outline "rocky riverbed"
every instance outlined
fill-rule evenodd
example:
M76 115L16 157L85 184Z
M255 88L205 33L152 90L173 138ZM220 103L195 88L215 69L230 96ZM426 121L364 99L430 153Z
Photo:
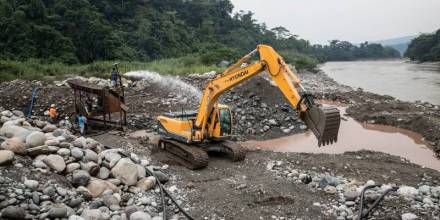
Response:
M168 182L167 166L156 166L144 156L140 156L122 148L109 148L91 138L79 137L74 135L69 131L41 120L23 118L23 112L2 110L1 115L2 126L0 130L1 143L0 158L0 206L2 218L19 219L68 219L72 220L91 219L162 219L163 209L158 181L164 184ZM174 186L168 186L180 204L184 202L185 193ZM178 219L179 213L167 198L168 209L167 219Z
M183 206L196 219L356 219L360 203L359 193L366 185L380 184L367 193L367 206L371 204L384 190L394 186L400 188L395 192L391 192L372 216L376 219L438 219L440 172L409 163L405 159L377 152L361 151L336 155L295 153L278 153L267 151L249 150L246 161L235 163L214 154L207 168L197 171L188 170L178 165L155 147L155 118L164 112L196 108L198 104L197 93L184 91L175 86L164 86L163 81L147 77L143 80L133 79L124 79L127 103L129 107L129 130L122 132L113 131L92 137L81 137L74 133L46 122L45 112L51 103L60 103L63 107L63 113L69 115L73 109L73 97L65 82L14 81L0 83L1 127L0 208L3 218L25 217L29 219L61 218L82 219L135 219L162 218L163 209L157 180L146 171L154 171ZM435 152L440 148L440 113L439 106L423 103L402 102L391 97L374 94L340 85L322 73L308 73L299 73L304 87L317 99L329 100L345 104L349 115L359 121L403 127L422 134ZM289 106L280 92L265 76L259 76L232 89L222 96L221 101L231 106L234 114L236 141L265 140L307 131L295 110ZM179 80L174 85L184 83L201 92L204 84L215 74L207 73L166 80ZM32 118L25 118L22 112L27 109L32 93L31 87L38 87L37 101ZM183 216L168 199L167 217L176 219ZM91 78L87 81L108 86L110 80Z

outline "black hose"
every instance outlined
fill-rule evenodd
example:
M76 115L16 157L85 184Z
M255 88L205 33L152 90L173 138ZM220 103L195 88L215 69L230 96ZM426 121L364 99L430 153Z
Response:
M365 187L362 191L360 200L360 205L358 217L358 220L367 219L370 214L373 210L379 206L380 202L382 202L385 197L389 192L394 191L396 191L400 188L398 187L393 187L383 192L379 198L375 200L375 201L370 208L369 207L365 213L363 213L364 207L364 195L366 190L376 187L380 187L382 185L372 185Z
M161 183L157 177L154 172L147 168L146 170L150 175L155 177L161 190L162 201L164 206L163 217L164 220L166 220L166 204L165 204L163 192L165 192L165 193L171 200L182 213L186 218L190 220L194 220L194 218L181 207L176 200L169 191L164 188L162 183Z
M162 185L157 177L154 173L155 172L153 172L147 168L146 167L147 172L152 176L154 176L159 185L160 190L161 194L162 203L163 209L163 220L166 220L167 219L166 208L167 210L167 205L165 201L164 190Z

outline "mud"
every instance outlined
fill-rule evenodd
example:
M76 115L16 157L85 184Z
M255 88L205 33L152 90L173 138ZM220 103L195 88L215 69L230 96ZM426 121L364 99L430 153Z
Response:
M338 154L351 151L368 150L381 152L405 158L414 163L440 171L440 160L438 160L430 147L423 139L421 135L409 130L384 125L363 123L356 122L353 118L347 116L342 119L339 135L338 142L318 148L316 139L311 130L303 133L271 140L261 141L248 141L243 143L243 145L251 148L254 147L261 149L282 152L315 153ZM341 114L345 113L347 107L339 107Z

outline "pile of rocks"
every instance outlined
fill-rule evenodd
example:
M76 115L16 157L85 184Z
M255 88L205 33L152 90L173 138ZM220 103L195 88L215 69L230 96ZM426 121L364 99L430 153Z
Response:
M357 219L359 208L361 191L367 186L376 185L375 181L371 180L364 182L340 176L335 176L328 172L320 173L317 168L313 167L311 171L307 171L294 168L296 164L294 161L285 162L281 161L269 161L267 165L267 170L276 172L277 178L286 178L294 184L306 184L310 189L316 193L320 191L331 196L332 199L325 201L316 201L313 205L321 208L323 214L330 217L338 219ZM383 214L390 216L394 216L401 215L401 219L418 219L417 214L422 214L426 216L440 216L440 186L429 185L429 180L425 183L421 183L418 187L407 186L401 185L401 186L391 183L384 184L366 191L365 196L368 205L370 205L387 190L393 187L399 187L397 191L387 194L383 208ZM376 211L375 215L380 215ZM427 181L430 178L426 177Z
M143 159L133 153L127 153L120 149L108 149L98 142L90 138L73 136L68 130L58 128L45 121L26 119L20 111L6 111L0 112L2 124L0 131L0 177L0 206L2 218L35 219L55 218L84 219L162 219L161 199L157 182L165 183L170 179L164 172L166 165L159 167L150 165L149 160ZM175 197L180 201L184 200L183 192L172 186L169 190L173 192ZM148 175L147 169L155 174L158 179ZM178 218L177 213L173 218Z
M290 134L302 132L306 130L307 128L300 118L298 117L298 113L287 103L270 105L264 102L260 96L252 94L248 97L238 94L228 94L224 99L225 103L234 107L232 109L235 121L234 125L235 133L238 137L239 140L243 140L251 138L264 137L270 138Z

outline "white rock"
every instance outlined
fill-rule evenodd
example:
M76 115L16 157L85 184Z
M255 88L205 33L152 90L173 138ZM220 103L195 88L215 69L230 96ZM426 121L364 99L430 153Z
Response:
M79 168L81 167L79 163L71 163L66 166L66 171L67 173L71 173L75 170L81 169Z
M415 196L419 194L419 191L413 187L407 186L401 186L397 191L398 194L405 197L409 197L413 198Z
M87 188L93 197L97 197L101 196L103 192L107 190L111 190L115 193L119 191L119 187L118 189L114 184L109 181L99 179L95 178L92 178L89 182L87 186Z
M59 154L61 156L70 156L70 152L71 153L69 149L64 148L60 148L57 152L57 154Z
M1 149L5 150L9 150L17 154L24 155L28 154L27 153L26 145L25 144L20 137L14 137L12 138L7 139L2 143L1 144Z
M151 218L151 216L150 215L146 213L141 211L139 211L132 213L130 216L130 220L150 220Z
M85 220L83 217L75 215L71 215L68 219L69 220Z
M21 138L22 141L25 141L27 137L27 136L32 132L22 127L14 125L8 125L5 123L0 130L0 136L4 136L10 138L14 137L18 137Z
M435 204L433 202L430 198L426 197L423 199L423 203L425 204L432 205Z
M41 130L46 133L55 131L57 128L57 127L51 124L48 124Z
M44 133L38 131L34 131L27 136L26 140L26 144L29 148L34 147L40 146L43 145L46 140L46 135L45 137Z
M83 151L79 148L77 147L75 147L71 149L71 153L72 157L74 157L76 159L82 159L84 155Z
M156 183L156 179L154 177L150 176L145 178L144 178L138 181L136 185L136 187L140 188L146 191L149 190L154 187Z
M2 116L11 117L13 116L13 113L12 112L8 110L5 110L0 113Z
M97 162L98 162L98 156L93 150L87 149L85 151L85 155L84 157L86 162L90 161Z
M61 142L56 139L53 139L45 141L44 145L53 146L59 146L60 143Z
M429 195L431 190L429 189L432 187L425 185L423 185L418 188L420 189L418 189L420 194L423 195Z
M99 209L85 209L80 216L86 220L104 220L104 219L103 215Z
M50 155L49 155L43 160L46 164L47 165L52 169L58 172L62 172L66 167L65 161L64 160L61 156L52 154Z
M27 179L24 181L24 185L28 188L32 190L36 190L38 188L39 184L39 182L35 180L30 180Z
M404 213L403 215L402 213L401 219L404 220L413 220L418 219L418 216L412 213Z
M3 165L11 163L14 159L14 153L12 151L6 150L0 150L0 165Z
M138 174L138 170L137 166L129 159L127 158L123 158L118 161L118 162L112 169L111 171L112 175L118 179L123 183L128 186L135 185L139 176Z
M371 180L368 180L365 185L366 186L370 186L375 185L375 181Z
M146 177L146 169L142 166L138 164L136 164L138 174L138 178L142 178Z

